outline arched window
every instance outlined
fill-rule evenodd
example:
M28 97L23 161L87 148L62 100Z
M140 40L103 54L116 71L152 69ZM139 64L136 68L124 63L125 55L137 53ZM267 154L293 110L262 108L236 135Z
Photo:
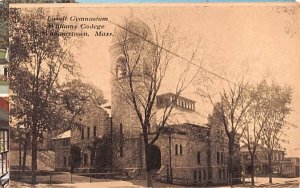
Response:
M127 75L127 67L125 58L119 58L117 61L116 70L116 74L117 78L122 77Z

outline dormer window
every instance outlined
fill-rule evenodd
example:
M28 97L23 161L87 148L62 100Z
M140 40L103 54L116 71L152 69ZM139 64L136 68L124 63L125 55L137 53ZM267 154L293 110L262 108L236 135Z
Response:
M119 58L117 61L116 70L116 74L117 78L123 77L127 75L127 67L126 63L127 63L125 59L126 58Z

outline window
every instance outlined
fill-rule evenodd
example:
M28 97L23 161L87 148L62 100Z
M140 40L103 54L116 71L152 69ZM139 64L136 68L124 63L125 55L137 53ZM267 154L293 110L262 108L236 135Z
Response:
M206 180L206 170L203 170L203 180Z
M90 127L87 127L87 138L90 138Z
M223 179L227 178L226 177L226 171L227 170L223 169Z
M220 152L217 152L217 163L220 164Z
M224 153L222 152L220 152L221 158L221 162L223 165L224 161Z
M81 139L84 139L84 126L82 126L81 129Z
M175 155L178 155L178 145L176 143L175 148Z
M196 182L197 178L197 171L193 171L194 182Z
M123 135L123 126L121 122L119 126L120 131L120 135Z
M200 164L201 162L201 157L200 152L197 152L197 163Z
M200 169L198 172L198 178L200 182L202 179L202 171Z
M123 145L123 127L122 123L120 123L119 127L120 131L119 129L120 133L120 144L119 153L120 157L123 157L124 156Z
M83 157L84 159L83 160L83 164L84 166L88 165L88 154L86 152Z
M93 129L93 133L95 138L97 134L96 132L97 128L96 130L96 126L94 126Z
M222 170L220 169L218 169L218 173L219 179L222 179Z
M183 149L181 144L180 146L180 155L184 154L183 153Z
M67 158L68 157L64 156L64 167L68 166L67 165Z

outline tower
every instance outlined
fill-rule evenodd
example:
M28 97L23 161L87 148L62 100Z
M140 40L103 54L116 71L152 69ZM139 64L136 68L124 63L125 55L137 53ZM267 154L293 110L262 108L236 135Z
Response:
M133 75L131 78L135 96L142 98L147 95L147 73L151 64L151 46L143 38L151 39L151 32L149 27L143 22L134 18L130 18L130 20L126 20L124 26L116 28L115 33L110 50L112 65L112 71L113 75L112 80L112 102L111 107L114 138L113 150L114 152L114 161L113 163L115 168L128 168L143 169L143 143L141 135L142 133L141 123L129 99L131 91L129 81L129 71ZM142 107L138 101L138 108Z

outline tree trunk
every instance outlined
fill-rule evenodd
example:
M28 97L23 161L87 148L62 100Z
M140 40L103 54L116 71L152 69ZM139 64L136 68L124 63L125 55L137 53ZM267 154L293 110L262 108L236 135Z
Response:
M251 185L254 186L255 185L255 181L254 177L255 173L254 174L255 170L254 167L255 169L254 164L254 155L251 155Z
M228 147L229 145L228 160L228 183L231 187L232 185L232 181L233 175L232 177L233 171L233 154L234 156L233 147L233 141L232 143L231 139L229 139L229 143Z
M151 170L148 171L147 169L146 173L147 183L147 187L152 188L153 187L152 174Z
M146 175L147 187L153 187L152 177L152 173L150 167L150 161L148 160L152 160L149 157L150 149L149 144L145 144L145 157L146 171Z
M28 145L27 141L25 141L23 147L23 159L22 163L23 161L22 168L22 172L25 172L26 163L27 153L27 149Z
M272 160L272 152L268 152L268 160L269 174L269 183L272 184L272 178L273 170L272 165L273 167Z
M19 145L19 167L18 171L19 175L19 179L21 179L21 175L22 161L22 148L21 139L18 141L20 142Z
M32 184L36 184L36 178L37 162L37 134L36 127L37 126L33 125L32 136Z

